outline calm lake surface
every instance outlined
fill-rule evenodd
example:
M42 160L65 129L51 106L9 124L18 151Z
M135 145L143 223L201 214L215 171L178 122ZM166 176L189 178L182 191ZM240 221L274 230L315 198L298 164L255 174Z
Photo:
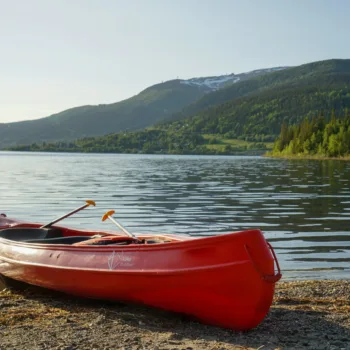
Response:
M177 233L198 236L211 235L252 228L260 228L274 248L279 259L284 279L325 278L350 278L350 162L331 160L318 161L312 160L282 160L257 157L205 156L119 155L115 154L65 154L0 152L0 211L14 218L46 223L84 204L87 199L95 200L97 206L88 208L59 223L80 228L116 229L110 221L102 222L101 217L108 210L116 210L114 217L132 232Z

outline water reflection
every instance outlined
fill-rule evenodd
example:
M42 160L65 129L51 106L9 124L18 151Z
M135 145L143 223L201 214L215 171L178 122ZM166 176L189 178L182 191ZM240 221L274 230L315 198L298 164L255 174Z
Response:
M80 205L86 199L93 199L98 204L96 208L86 210L65 221L69 226L112 229L111 224L102 223L100 219L105 211L114 208L116 217L133 232L168 232L203 236L251 228L261 228L267 238L276 249L285 277L296 278L348 278L350 266L350 235L348 231L350 216L350 162L339 161L283 160L250 157L149 156L129 155L45 154L0 152L1 192L0 211L14 217L45 222Z

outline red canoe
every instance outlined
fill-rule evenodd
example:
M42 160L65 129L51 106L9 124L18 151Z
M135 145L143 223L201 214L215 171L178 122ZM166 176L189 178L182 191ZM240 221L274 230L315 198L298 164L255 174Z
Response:
M279 266L272 248L266 240L260 230L250 230L202 238L196 238L177 235L159 235L137 234L138 238L143 240L143 244L136 244L132 239L119 232L79 230L58 226L42 229L40 224L31 223L10 219L1 214L0 219L0 276L82 297L135 302L190 315L205 323L237 330L246 330L256 327L264 318L268 312L272 302L275 284L281 277ZM106 237L91 238L95 235Z

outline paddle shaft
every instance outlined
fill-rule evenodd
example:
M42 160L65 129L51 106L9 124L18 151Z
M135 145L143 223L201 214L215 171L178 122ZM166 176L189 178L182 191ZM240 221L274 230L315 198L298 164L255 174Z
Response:
M137 240L139 240L136 236L123 227L120 223L118 223L115 219L108 215L108 218L116 225L125 233L129 236Z
M68 217L81 210L82 210L87 207L91 205L91 204L94 205L96 204L92 201L87 201L87 204L84 205L62 216L49 223L42 226L39 228L47 228L51 226L59 221L63 220L63 219Z

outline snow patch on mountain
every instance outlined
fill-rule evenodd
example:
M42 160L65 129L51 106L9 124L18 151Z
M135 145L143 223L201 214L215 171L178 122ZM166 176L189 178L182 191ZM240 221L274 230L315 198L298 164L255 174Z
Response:
M236 83L240 81L255 77L264 74L276 71L285 69L290 67L272 67L274 68L269 68L256 70L249 72L238 74L236 75L232 73L232 74L217 76L198 78L193 78L186 80L180 80L180 83L193 86L197 86L201 88L206 88L212 90L216 90L228 85Z
M234 74L229 74L231 75L216 76L212 77L200 78L194 78L187 80L182 80L181 83L183 84L192 85L196 85L200 87L203 86L203 87L207 87L214 90L222 87L227 83L235 83L239 81L240 77L235 76Z

